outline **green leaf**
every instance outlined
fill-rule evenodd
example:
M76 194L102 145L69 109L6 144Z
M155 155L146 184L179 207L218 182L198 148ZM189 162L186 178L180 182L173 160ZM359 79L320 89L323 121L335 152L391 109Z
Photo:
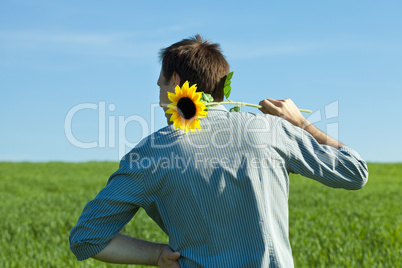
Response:
M224 96L227 98L225 99L229 98L231 91L231 86L230 85L226 85L224 88Z
M241 110L239 106L236 106L232 108L228 111L233 112L240 112L240 110Z
M233 73L235 72L230 72L227 76L225 82L223 90L224 92L224 96L227 98L229 98L231 91L231 78L233 77Z
M233 76L234 71L233 73L233 71L231 72L227 75L226 81L229 81L230 83L230 81Z
M204 102L205 103L209 103L214 101L213 97L209 94L202 92L202 95L200 101Z

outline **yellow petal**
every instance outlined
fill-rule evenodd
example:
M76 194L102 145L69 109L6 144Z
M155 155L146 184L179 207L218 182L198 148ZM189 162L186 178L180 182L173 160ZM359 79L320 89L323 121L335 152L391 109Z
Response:
M193 120L191 118L190 120L186 120L185 125L186 131L187 133L190 129L191 131L191 124Z
M181 89L179 85L178 84L175 88L175 94L178 95L181 93Z
M192 98L194 102L196 102L200 101L202 94L203 93L195 92Z
M180 100L181 98L186 96L185 92L180 92L180 93L176 95L177 100Z
M193 84L189 89L194 92L195 92L197 88L197 84Z
M208 113L208 111L203 110L205 109L199 109L197 106L197 115L207 115Z
M181 124L180 125L181 118L176 119L173 123L173 124L175 127L175 129L179 128Z
M177 113L176 109L169 109L164 113L170 114Z
M170 118L170 121L173 121L180 117L178 113L176 111L173 113L172 114Z
M197 120L192 120L191 124L190 125L190 129L195 129L196 121L199 121Z
M188 97L192 99L194 102L194 95L196 91L196 87L195 84L193 85L188 89L187 93Z
M199 111L200 112L205 110L206 108L206 106L201 102L197 102L196 105L197 113Z
M201 130L200 121L198 120L196 120L195 128L199 130L200 132Z
M170 109L177 110L177 102L173 102L173 103L167 105L168 108Z
M177 102L178 100L176 94L169 92L168 91L168 96L169 100L173 102Z
M188 91L189 87L189 83L187 80L183 85L181 89L183 91Z

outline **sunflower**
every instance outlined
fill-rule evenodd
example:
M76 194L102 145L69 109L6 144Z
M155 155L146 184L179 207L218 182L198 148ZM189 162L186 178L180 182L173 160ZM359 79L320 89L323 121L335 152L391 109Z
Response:
M193 133L196 129L201 130L200 123L199 119L204 117L209 113L206 111L206 107L202 101L200 101L202 93L196 92L196 83L190 87L188 81L186 81L181 88L177 85L175 89L175 93L168 92L168 99L173 102L166 107L170 108L165 112L168 114L172 114L170 119L175 127L175 129L180 128L188 132L190 129Z

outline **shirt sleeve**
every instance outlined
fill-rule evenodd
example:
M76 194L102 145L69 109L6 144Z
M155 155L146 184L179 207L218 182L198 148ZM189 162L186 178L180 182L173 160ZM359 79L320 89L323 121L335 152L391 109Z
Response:
M300 128L294 126L283 119L283 129L289 158L287 164L289 172L299 174L313 179L327 186L335 188L343 188L349 190L356 190L360 189L367 183L368 177L368 170L365 161L361 158L357 152L345 146L341 146L337 149L331 146L319 144L311 134Z
M95 255L104 249L113 237L118 234L121 230L132 218L138 210L143 199L143 180L140 175L139 171L121 164L119 169L110 177L106 187L99 192L95 199L87 203L79 219L77 224L71 231L69 239L71 251L76 255L78 260L84 260Z

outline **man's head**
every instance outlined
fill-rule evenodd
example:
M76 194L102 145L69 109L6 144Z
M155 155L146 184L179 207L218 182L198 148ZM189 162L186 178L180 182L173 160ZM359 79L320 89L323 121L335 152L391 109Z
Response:
M211 94L215 101L223 101L223 88L226 77L229 72L229 65L220 50L219 44L215 44L205 41L197 34L195 37L183 40L161 50L160 54L160 58L162 62L162 67L159 84L163 83L167 86L178 81L179 86L182 86L185 81L189 81L189 85L197 84L197 91Z

